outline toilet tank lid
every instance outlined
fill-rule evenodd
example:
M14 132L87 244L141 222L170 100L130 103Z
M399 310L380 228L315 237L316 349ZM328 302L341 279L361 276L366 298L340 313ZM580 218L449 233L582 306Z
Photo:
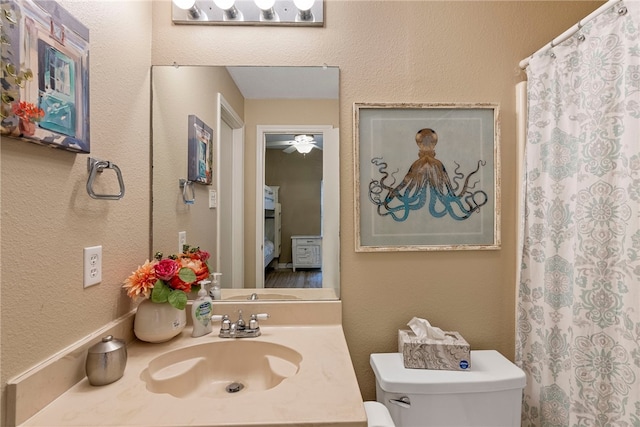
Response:
M379 385L385 392L415 394L439 394L489 392L524 388L526 381L525 373L496 350L475 350L470 353L471 365L470 371L431 370L425 369L408 369L404 367L402 353L391 353L371 354L370 362Z

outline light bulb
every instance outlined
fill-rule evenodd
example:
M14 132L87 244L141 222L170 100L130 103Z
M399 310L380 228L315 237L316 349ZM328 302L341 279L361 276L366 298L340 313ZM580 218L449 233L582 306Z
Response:
M179 8L184 10L188 10L192 8L195 4L195 0L173 0L173 3Z
M275 4L275 0L254 0L255 3L257 7L264 11L267 10L271 9L274 5Z
M307 142L302 142L304 143L299 143L295 145L296 150L300 153L305 154L309 153L312 150L313 146L313 145Z
M223 10L228 10L234 7L235 1L236 0L213 0L216 5L216 6Z
M315 2L315 0L294 0L294 5L301 11L307 11L311 9Z

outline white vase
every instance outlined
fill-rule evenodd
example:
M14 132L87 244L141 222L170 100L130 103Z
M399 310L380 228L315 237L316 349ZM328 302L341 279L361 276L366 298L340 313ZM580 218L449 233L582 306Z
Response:
M186 325L186 310L180 310L175 308L168 303L153 303L150 299L145 299L138 306L134 321L134 332L137 338L143 341L154 343L164 342L169 340L182 332Z

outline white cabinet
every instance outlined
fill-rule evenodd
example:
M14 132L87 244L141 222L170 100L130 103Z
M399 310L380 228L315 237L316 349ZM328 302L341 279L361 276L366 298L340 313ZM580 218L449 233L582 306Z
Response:
M297 235L291 237L292 241L292 261L293 271L295 272L297 268L322 268L322 236Z

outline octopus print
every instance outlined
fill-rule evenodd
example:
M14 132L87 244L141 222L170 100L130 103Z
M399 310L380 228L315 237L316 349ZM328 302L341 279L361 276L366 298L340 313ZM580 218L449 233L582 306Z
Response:
M372 179L369 184L369 198L372 203L377 206L377 213L381 216L389 216L397 222L405 221L412 211L422 209L428 203L429 213L436 218L448 216L460 222L469 218L488 202L487 192L475 188L477 181L472 181L474 177L487 162L478 159L476 168L465 176L460 170L457 162L453 178L450 177L444 165L436 156L435 147L438 141L438 135L434 130L426 128L421 130L414 136L419 149L418 159L413 162L403 179L396 185L397 179L393 176L397 171L392 173L388 172L388 164L380 157L375 157L371 161L377 168L381 175L380 179Z

